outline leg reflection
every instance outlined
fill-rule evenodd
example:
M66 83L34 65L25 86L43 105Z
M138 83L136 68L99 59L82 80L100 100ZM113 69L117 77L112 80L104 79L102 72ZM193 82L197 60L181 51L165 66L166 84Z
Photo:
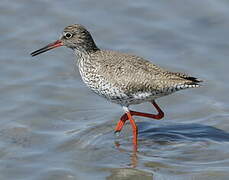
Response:
M138 162L137 151L137 146L136 148L134 144L133 143L133 148L132 152L130 156L130 166L133 168L137 167ZM123 152L128 152L128 151L122 148L121 147L120 143L117 141L114 142L116 147L120 152L125 153Z

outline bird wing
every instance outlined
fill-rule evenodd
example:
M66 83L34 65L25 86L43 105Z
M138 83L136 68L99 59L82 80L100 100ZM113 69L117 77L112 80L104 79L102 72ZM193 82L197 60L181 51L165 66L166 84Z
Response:
M110 51L102 51L100 57L96 64L104 78L106 78L113 86L121 88L124 91L129 93L146 92L155 92L162 93L170 88L179 88L176 90L187 88L195 85L197 86L200 81L197 78L191 77L185 74L181 73L174 72L170 72L151 63L151 62L140 57L127 54Z

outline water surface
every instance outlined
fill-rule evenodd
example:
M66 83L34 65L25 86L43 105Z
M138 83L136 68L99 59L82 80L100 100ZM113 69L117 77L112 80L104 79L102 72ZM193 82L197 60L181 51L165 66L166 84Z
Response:
M0 76L1 85L0 90L0 179L44 180L83 179L152 179L156 180L167 179L228 179L229 173L229 98L228 94L229 40L228 36L229 18L229 2L225 0L179 1L153 1L149 0L137 1L107 1L71 0L65 1L27 0L2 0L0 4L1 23ZM84 24L92 34L99 47L140 55L163 67L176 71L186 72L205 80L203 88L181 91L173 95L161 98L157 101L167 115L160 121L136 117L140 132L139 143L139 152L133 153L131 142L131 126L127 124L118 138L114 136L114 128L118 120L123 113L122 108L108 102L92 93L83 83L78 71L74 71L72 64L74 59L71 50L64 48L57 49L33 58L29 54L33 51L57 39L64 27L74 23ZM134 109L149 112L154 111L149 103L131 107Z

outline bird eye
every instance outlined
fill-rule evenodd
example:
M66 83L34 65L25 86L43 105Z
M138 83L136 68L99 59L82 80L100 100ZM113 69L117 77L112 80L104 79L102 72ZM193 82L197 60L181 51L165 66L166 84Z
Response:
M68 32L66 34L65 32L65 37L68 39L72 37L72 34Z

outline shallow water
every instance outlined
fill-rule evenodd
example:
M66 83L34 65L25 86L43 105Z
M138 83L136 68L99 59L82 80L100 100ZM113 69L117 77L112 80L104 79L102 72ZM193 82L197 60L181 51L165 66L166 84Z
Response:
M148 0L138 1L95 1L83 0L75 1L19 0L2 0L0 4L1 26L0 89L1 106L0 111L0 179L44 180L71 179L152 179L156 180L167 179L228 179L229 173L229 98L228 94L229 40L228 35L229 19L229 2L225 0L179 1L152 1ZM145 118L135 118L139 126L139 148L137 154L132 151L130 124L126 125L119 137L114 136L114 128L119 118L123 113L121 107L110 103L92 93L83 83L78 72L74 72L72 64L74 59L71 50L64 48L57 49L33 58L29 53L57 39L64 26L74 23L80 23L88 27L99 47L137 54L151 60L156 64L174 71L186 72L205 80L203 88L181 91L173 95L162 98L157 101L167 115L161 122ZM143 104L131 108L138 110L149 112L153 110L151 104Z

